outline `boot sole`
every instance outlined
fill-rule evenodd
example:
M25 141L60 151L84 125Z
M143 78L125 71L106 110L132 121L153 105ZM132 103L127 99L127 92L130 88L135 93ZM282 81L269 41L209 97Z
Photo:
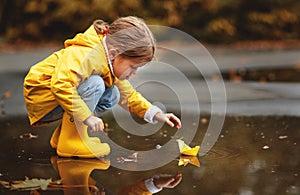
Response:
M57 152L58 156L65 157L71 157L86 158L97 158L107 156L110 152L110 147L108 151L109 152L100 152L93 154L95 153L89 154L73 154L77 152L72 153L66 152L62 152L58 150L56 150L56 154Z

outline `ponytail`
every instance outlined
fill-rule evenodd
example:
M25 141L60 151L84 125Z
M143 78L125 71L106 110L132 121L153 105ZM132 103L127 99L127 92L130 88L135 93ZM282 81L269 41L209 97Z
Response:
M109 24L103 21L103 20L98 19L94 21L93 24L94 27L97 33L97 34L101 34L106 35L108 34Z

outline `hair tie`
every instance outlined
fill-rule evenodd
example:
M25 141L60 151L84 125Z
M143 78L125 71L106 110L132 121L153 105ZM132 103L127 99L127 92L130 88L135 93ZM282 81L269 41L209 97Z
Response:
M103 30L103 34L106 35L107 35L109 30L107 29L109 28L107 28Z

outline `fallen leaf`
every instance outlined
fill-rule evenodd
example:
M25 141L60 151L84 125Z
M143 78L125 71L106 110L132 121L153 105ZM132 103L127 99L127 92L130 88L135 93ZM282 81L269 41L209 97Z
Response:
M261 148L265 150L266 150L270 148L268 145L266 145Z
M54 181L51 180L53 179L38 179L36 178L30 179L26 177L24 181L16 181L10 182L4 181L0 181L0 185L1 184L6 188L13 190L39 190L39 189L43 190L47 190L48 185L53 184L60 184L61 182L60 180Z
M138 152L136 152L132 154L127 157L118 157L117 160L119 163L130 162L137 162L138 154Z
M5 98L7 98L11 97L11 92L10 91L6 91L4 95Z
M191 156L197 156L198 152L200 148L200 146L196 146L192 148L186 144L185 144L183 140L179 139L175 140L178 142L179 149L181 154Z
M19 136L20 139L34 139L38 138L38 135L35 135L31 133L25 133Z
M181 154L178 164L178 166L183 166L181 165L186 166L189 164L191 164L195 166L200 167L200 163L197 157L193 156L182 156Z
M133 154L128 156L128 158L133 159L137 159L138 155L138 152L137 152L133 153Z
M12 190L16 189L25 190L34 190L39 189L46 190L48 185L52 182L52 179L46 179L48 180L43 179L39 179L35 178L32 179L26 178L25 181L22 181L15 184L12 184L11 187Z
M9 182L0 180L0 184L4 187L6 188L10 188L10 183Z
M283 139L287 139L289 137L286 135L282 135L277 138L281 140Z

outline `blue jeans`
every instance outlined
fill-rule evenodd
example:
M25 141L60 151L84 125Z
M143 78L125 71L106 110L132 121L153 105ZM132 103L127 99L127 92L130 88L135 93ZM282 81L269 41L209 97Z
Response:
M119 102L120 96L118 88L115 86L110 87L105 89L105 85L103 79L98 75L92 75L90 77L77 87L77 91L80 96L90 109L96 116L100 116L105 110L109 110L111 109ZM42 122L50 122L55 121L61 119L64 111L62 107L58 106L50 112L39 121Z

